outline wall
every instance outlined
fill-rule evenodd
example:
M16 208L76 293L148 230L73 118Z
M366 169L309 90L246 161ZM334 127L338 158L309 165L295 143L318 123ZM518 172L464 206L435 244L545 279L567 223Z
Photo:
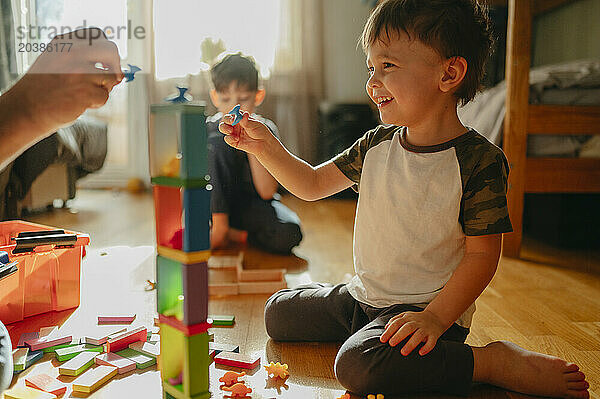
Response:
M580 0L543 14L536 18L533 27L533 52L532 65L536 66L569 61L586 58L600 58L600 0Z
M357 47L357 43L371 8L361 0L325 0L323 4L324 19L323 36L324 70L325 100L330 102L343 103L365 103L369 101L364 88L367 77L365 57L361 48Z

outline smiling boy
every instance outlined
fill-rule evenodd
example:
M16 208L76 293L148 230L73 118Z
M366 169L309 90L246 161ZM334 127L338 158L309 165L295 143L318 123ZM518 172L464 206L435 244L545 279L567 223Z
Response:
M317 200L352 186L359 192L354 231L354 276L349 283L330 286L317 283L280 291L268 299L265 309L266 332L277 341L343 341L335 362L335 374L342 386L358 394L377 392L393 395L428 392L467 395L473 382L484 382L523 393L557 397L588 397L588 384L578 366L561 359L529 351L508 342L498 341L479 348L465 345L477 299L494 276L501 251L502 233L512 231L506 200L508 166L504 153L475 131L462 125L456 113L457 104L470 102L479 87L491 43L486 10L474 0L389 0L379 3L367 22L362 37L369 74L365 90L377 106L384 125L368 132L352 146L328 162L315 168L289 153L264 125L245 114L239 125L231 126L231 115L226 116L220 126L228 144L253 154L285 188L304 200Z

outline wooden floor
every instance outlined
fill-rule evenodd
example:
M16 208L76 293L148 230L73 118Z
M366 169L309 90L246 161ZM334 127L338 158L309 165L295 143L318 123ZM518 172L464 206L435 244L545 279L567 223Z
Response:
M526 240L523 254L535 262L503 258L492 282L477 302L478 307L467 343L474 345L483 345L493 340L508 339L528 349L556 355L579 364L589 380L591 397L600 399L600 274L588 271L600 271L598 252L575 253L563 251ZM235 328L215 330L215 341L239 344L242 352L260 354L264 361L285 362L290 366L291 376L283 385L273 386L265 378L264 369L249 377L249 384L255 389L252 398L280 397L285 398L338 398L344 391L335 379L332 367L338 345L330 344L282 344L269 340L265 331L263 318L264 295L242 295L244 296L211 298L210 313L236 314ZM352 273L352 238L355 204L353 200L325 200L314 203L307 203L287 196L283 201L298 213L303 223L304 241L295 251L295 256L284 257L265 254L252 249L248 250L245 267L286 267L289 285L310 281L337 283L347 281ZM92 251L114 246L154 246L154 224L152 198L149 194L133 195L125 192L80 190L70 210L58 209L50 213L31 216L28 220L50 225L90 233ZM485 398L489 397L500 398L524 396L487 386L479 386L474 389L472 397Z

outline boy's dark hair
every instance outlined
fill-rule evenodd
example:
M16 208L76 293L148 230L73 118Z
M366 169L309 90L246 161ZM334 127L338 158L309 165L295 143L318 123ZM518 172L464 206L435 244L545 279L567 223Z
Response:
M487 7L481 4L476 0L385 0L376 7L371 14L364 28L361 38L362 47L365 51L378 40L389 41L393 34L406 33L410 39L417 39L433 49L441 56L447 59L456 56L461 56L466 60L468 65L466 74L461 84L454 94L462 105L469 102L480 88L486 62L493 44L490 21L488 17Z
M212 82L216 91L221 92L226 90L232 82L237 82L238 86L244 86L251 91L257 91L259 82L258 71L252 58L243 56L240 52L235 54L230 54L226 56L212 67L210 72Z

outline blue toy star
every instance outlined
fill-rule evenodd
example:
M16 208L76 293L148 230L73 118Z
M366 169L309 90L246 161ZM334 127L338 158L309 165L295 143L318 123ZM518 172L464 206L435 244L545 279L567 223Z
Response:
M128 64L129 68L129 70L123 70L126 82L128 82L134 80L136 72L141 71L141 68L131 64Z
M232 124L232 126L234 126L240 122L242 120L243 116L240 109L242 105L238 104L228 113L231 114L235 115L235 118Z

